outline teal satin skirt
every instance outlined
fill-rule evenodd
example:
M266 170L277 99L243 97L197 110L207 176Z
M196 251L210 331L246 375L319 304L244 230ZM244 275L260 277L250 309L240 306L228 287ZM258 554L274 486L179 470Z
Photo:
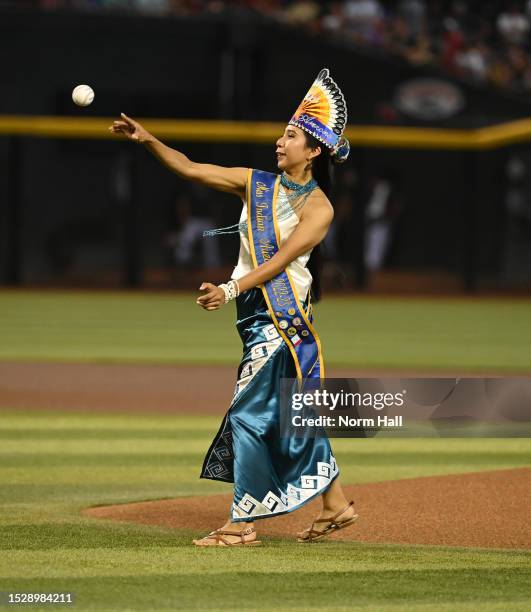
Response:
M280 386L282 378L296 378L296 370L290 350L274 326L261 290L255 288L241 294L236 300L237 314L237 328L243 343L243 356L238 371L238 378L232 402L205 457L200 477L234 483L234 497L230 517L233 522L255 520L280 515L295 510L324 492L338 475L339 471L327 437L280 437Z

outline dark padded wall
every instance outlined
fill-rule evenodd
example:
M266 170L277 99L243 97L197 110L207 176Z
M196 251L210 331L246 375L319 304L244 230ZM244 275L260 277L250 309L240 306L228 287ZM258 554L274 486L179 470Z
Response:
M350 51L301 32L258 20L228 21L196 18L188 20L89 15L48 14L30 15L0 13L0 114L50 114L84 116L113 116L123 111L133 116L266 120L287 121L319 69L328 65L347 97L350 123L376 123L378 104L391 100L397 84L422 74L408 66ZM129 243L138 242L137 264L163 266L162 237L171 225L172 203L184 185L145 153L129 143L35 139L23 138L20 149L22 282L45 282L53 277L53 258L69 257L56 246L63 241L87 269L114 268L119 283ZM354 208L364 205L364 188L371 176L391 170L400 180L404 208L388 265L399 268L442 268L462 274L471 228L475 228L478 269L495 276L501 247L499 235L503 181L500 155L469 155L462 152L356 149L344 170L354 170L360 180L351 195ZM466 102L463 112L440 126L475 127L526 115L527 103L460 83ZM269 146L196 144L174 143L195 160L230 165L255 166L274 171L274 142ZM0 177L1 269L6 280L8 165L9 141L0 137L0 162L5 170ZM211 192L197 205L222 225L237 221L241 204L231 197ZM123 204L114 192L116 180L125 166L134 173L135 204ZM71 89L78 83L90 83L96 92L95 104L85 109L76 108L70 100ZM233 247L223 249L225 264L233 263ZM466 208L471 198L482 204L474 212ZM353 236L360 216L352 216Z

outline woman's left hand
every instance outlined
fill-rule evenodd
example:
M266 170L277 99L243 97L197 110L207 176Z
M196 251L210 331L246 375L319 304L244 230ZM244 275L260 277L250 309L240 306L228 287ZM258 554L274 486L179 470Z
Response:
M225 304L225 293L223 289L211 283L205 282L198 288L206 292L197 299L196 303L206 310L214 310L219 309L220 306Z

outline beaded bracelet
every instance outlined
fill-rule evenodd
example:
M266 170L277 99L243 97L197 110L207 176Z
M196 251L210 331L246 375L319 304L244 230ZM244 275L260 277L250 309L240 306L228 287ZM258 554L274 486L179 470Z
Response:
M218 285L221 289L222 288L225 294L225 304L239 296L240 292L239 285L236 279L232 279L227 283L225 283Z

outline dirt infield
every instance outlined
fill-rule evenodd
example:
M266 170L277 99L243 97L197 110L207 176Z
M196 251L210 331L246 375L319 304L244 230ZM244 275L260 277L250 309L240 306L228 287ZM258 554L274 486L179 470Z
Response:
M224 414L229 406L236 377L236 368L218 367L60 363L0 363L0 395L1 405L9 408L104 412L206 414Z
M521 549L531 549L531 531L529 527L529 514L531 483L531 468L517 469L409 479L344 487L348 499L354 499L360 518L354 526L331 535L329 539L365 542ZM89 508L82 514L95 518L180 528L195 529L206 533L221 526L226 520L232 497L226 494L204 497L194 497ZM295 512L266 520L256 521L255 525L260 534L294 539L296 533L309 525L319 512L320 500L316 499Z
M0 405L6 408L37 409L80 411L122 411L140 413L224 414L229 406L236 380L237 367L218 366L214 367L202 366L90 364L60 363L0 363ZM326 374L331 378L390 377L415 377L419 376L448 377L463 376L454 372L416 372L409 370L371 370L330 368ZM466 373L467 377L485 377L485 373Z

